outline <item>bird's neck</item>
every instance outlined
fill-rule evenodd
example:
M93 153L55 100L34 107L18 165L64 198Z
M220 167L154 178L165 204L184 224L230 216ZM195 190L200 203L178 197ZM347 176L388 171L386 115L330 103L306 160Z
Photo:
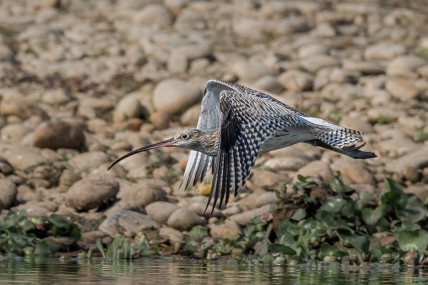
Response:
M219 129L212 131L205 131L204 134L198 144L198 146L196 150L210 156L216 156L218 151L219 141L220 136Z

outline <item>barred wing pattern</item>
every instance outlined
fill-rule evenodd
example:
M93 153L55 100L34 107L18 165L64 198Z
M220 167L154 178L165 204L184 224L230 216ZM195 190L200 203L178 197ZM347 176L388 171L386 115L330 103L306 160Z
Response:
M217 129L220 125L221 116L220 107L220 93L225 90L234 91L247 94L250 97L256 97L271 101L284 108L293 114L303 116L307 115L286 105L268 95L241 85L221 80L208 80L201 107L201 111L197 127L199 130L206 131ZM187 165L179 187L180 189L184 184L186 190L191 183L194 187L198 181L202 182L213 161L213 158L200 152L192 150L190 153Z
M264 141L277 132L286 128L298 126L302 127L310 124L285 106L270 99L234 91L222 91L220 94L220 106L222 117L220 135L220 143L216 162L214 165L214 172L213 181L207 207L213 198L212 211L219 200L220 208L224 200L227 205L231 191L236 196L240 188L244 187L246 182L258 156L260 148Z

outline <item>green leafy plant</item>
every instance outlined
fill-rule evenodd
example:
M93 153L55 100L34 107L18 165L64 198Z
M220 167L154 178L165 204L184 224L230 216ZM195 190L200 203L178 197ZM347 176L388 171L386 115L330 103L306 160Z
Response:
M123 236L119 236L114 239L111 245L104 249L101 239L97 239L96 244L98 251L102 254L103 258L120 259L135 259L150 256L157 252L152 248L147 240L144 235L141 235L138 242L128 243Z
M58 251L58 247L56 244L49 236L67 236L75 238L80 238L80 231L76 224L70 223L62 216L53 214L49 217L27 217L25 211L20 211L19 213L11 215L5 217L3 221L0 225L0 252L23 255L49 256Z

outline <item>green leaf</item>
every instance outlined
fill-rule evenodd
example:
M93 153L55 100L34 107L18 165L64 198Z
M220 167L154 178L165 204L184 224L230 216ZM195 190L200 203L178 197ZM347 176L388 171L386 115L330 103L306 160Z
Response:
M296 246L297 243L296 242L294 239L294 238L290 233L286 232L280 236L279 244L286 245L284 246L292 247Z
M280 237L285 234L291 234L292 236L296 236L299 235L300 231L300 230L295 222L292 222L292 221L288 219L284 221L276 228L275 233L276 233L278 237Z
M369 249L370 241L367 236L357 236L355 237L349 241L349 245L350 243L355 249L361 253L369 254Z
M374 210L370 208L364 208L362 211L362 218L364 222L368 225L373 226L377 224L380 218L381 219L385 214L385 207L380 206L375 209Z
M386 187L390 192L399 193L403 193L403 188L399 183L394 180L390 178L385 178L384 181L384 183Z
M342 181L341 173L339 172L337 172L337 174L333 176L329 179L329 184L332 190L337 193L340 194L345 194L349 195L355 192L355 189L352 188L344 184L343 179Z
M299 221L305 218L306 216L306 210L303 208L301 208L297 210L290 219L297 221Z
M296 251L289 247L281 244L270 244L269 246L269 250L271 253L275 253L287 255L295 255L296 253Z
M346 205L347 201L341 198L335 196L333 197L329 197L320 208L319 210L324 211L331 213L335 213L340 212L345 205Z
M191 230L190 234L193 239L197 241L201 241L204 237L208 236L207 230L201 226L194 226Z
M426 249L427 249L428 243L428 232L422 229L418 229L418 230L411 231L407 231L399 232L398 235L398 241L400 248L404 251L422 251Z
M96 242L96 246L99 252L102 254L103 258L106 258L106 252L103 245L102 244L101 238L97 238Z
M41 242L36 243L35 247L35 251L34 252L36 256L41 257L48 257L52 255L52 252L48 245L43 241L39 241Z

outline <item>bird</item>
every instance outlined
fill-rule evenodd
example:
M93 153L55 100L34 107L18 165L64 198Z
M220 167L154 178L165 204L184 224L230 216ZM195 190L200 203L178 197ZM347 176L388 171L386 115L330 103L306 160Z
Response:
M345 155L355 159L367 159L376 157L375 153L360 150L366 143L359 144L363 136L363 132L342 127L318 118L312 117L283 103L271 96L236 83L216 79L212 79L207 82L202 101L200 115L196 128L184 129L169 139L136 149L120 157L110 165L109 169L124 159L135 154L164 147L177 147L191 150L179 189L184 185L184 189L203 181L210 167L213 175L210 193L205 211L213 200L211 214L218 203L220 208L227 204L232 193L236 197L241 189L245 187L248 178L257 158L261 154L289 146L300 142L307 143Z

